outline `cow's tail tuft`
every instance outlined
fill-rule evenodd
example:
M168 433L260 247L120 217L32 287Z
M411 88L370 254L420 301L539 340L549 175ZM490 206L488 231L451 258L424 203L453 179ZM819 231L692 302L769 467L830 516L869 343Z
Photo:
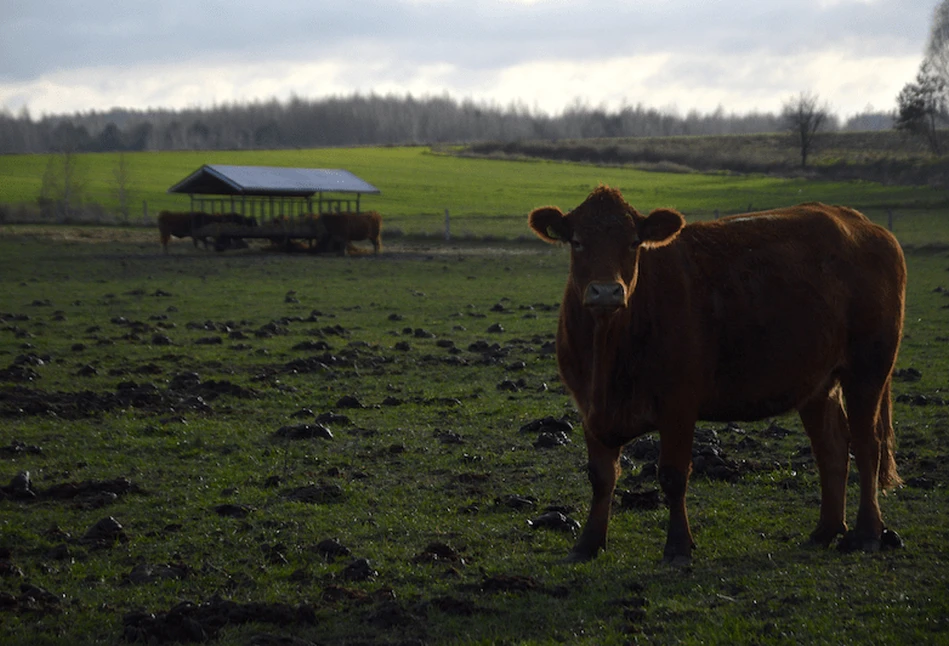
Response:
M882 393L880 409L877 424L877 433L880 440L880 463L878 475L879 488L884 491L898 486L903 483L897 471L894 454L895 450L895 437L892 417L890 381L888 381Z
M348 242L345 251L345 255L352 256L360 256L369 255L373 252L367 249L360 247L358 247L350 242Z

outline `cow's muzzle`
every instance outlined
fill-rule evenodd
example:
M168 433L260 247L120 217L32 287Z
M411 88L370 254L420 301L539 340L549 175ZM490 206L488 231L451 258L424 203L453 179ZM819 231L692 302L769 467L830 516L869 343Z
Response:
M598 283L594 282L589 284L585 290L583 303L585 307L603 310L615 310L624 307L626 303L626 294L624 286L618 282L612 282Z

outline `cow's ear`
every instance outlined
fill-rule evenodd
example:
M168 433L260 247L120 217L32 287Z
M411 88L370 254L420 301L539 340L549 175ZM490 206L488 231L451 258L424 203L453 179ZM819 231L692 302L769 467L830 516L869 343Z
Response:
M531 212L529 216L529 225L538 237L549 243L558 243L569 242L572 236L570 226L562 212L557 207L542 207Z
M656 209L646 217L637 221L638 234L642 242L652 247L662 246L673 241L685 225L685 220L682 214L672 209Z

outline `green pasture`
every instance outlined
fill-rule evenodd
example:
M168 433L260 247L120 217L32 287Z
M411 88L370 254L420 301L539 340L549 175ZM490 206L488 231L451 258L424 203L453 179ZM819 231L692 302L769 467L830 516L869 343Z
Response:
M0 226L0 372L0 459L0 487L27 470L38 493L63 484L129 479L138 489L110 497L0 497L0 644L166 643L148 619L186 603L281 604L306 611L296 619L204 626L210 643L425 644L937 644L949 641L949 455L949 352L949 251L937 245L908 246L909 283L906 334L897 368L918 370L918 379L894 382L898 467L907 484L882 499L884 518L906 540L904 549L871 554L808 549L802 545L817 519L819 487L806 436L792 415L717 432L726 457L750 468L732 483L695 476L687 499L698 546L692 567L676 569L660 563L668 510L624 508L618 492L608 551L589 564L563 564L573 534L528 526L551 505L582 522L589 502L585 449L573 405L560 387L551 346L567 264L565 249L513 241L442 242L408 237L392 240L380 257L320 257L249 250L208 254L180 241L166 257L146 232L109 228ZM383 188L385 199L420 205L416 177L443 187L453 173L418 173L418 167L465 168L514 187L499 168L547 178L523 182L528 198L496 197L500 214L552 201L568 205L581 200L591 181L614 182L634 194L636 177L654 184L639 194L646 209L669 201L675 181L719 183L742 179L716 176L662 176L557 164L479 162L434 156L421 149L313 152L312 165L346 167ZM563 417L576 425L566 445L540 449L520 426L544 416ZM292 440L276 435L282 427L313 422L324 412L347 417L326 422L334 437ZM649 460L627 459L619 489L647 495L658 488L653 479L636 477ZM390 159L390 177L403 176L404 194L361 167L359 155ZM123 527L116 541L84 540L91 525L110 516ZM195 154L156 184L167 185L208 158ZM327 558L318 545L334 537L351 553ZM141 397L97 411L88 402L112 402L124 391ZM944 234L915 220L919 243ZM370 565L364 579L346 568L363 557ZM578 175L548 200L545 191L572 173ZM295 499L292 492L310 486L324 497ZM852 483L849 523L854 523L857 490ZM749 178L763 192L772 180ZM776 196L790 183L772 181ZM348 395L363 407L344 407Z
M188 196L166 194L168 188L205 163L346 168L381 189L381 196L363 196L362 208L380 211L388 226L410 234L443 232L446 209L451 217L451 232L457 237L515 237L524 234L523 223L526 214L536 206L554 204L566 210L578 204L599 183L619 187L629 202L644 212L657 207L674 207L693 219L754 209L763 209L809 201L844 204L858 208L877 221L885 221L890 207L900 214L920 214L926 218L946 207L946 192L928 187L890 186L867 182L832 182L720 173L656 173L627 168L544 161L516 161L464 158L422 147L392 147L275 151L202 151L129 153L125 157L129 173L128 188L132 196L131 223L141 223L145 202L152 222L160 209L179 210L188 208ZM45 155L0 155L0 205L36 204L49 157ZM77 154L78 175L86 203L97 203L108 211L116 208L118 154Z

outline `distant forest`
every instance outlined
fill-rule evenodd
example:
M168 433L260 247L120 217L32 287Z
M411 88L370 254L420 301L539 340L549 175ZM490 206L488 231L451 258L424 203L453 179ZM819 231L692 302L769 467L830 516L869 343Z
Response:
M274 149L371 145L400 145L502 141L772 133L786 130L780 114L763 113L728 114L720 107L712 113L691 112L684 116L639 105L611 111L576 104L554 117L519 106L500 107L444 97L419 98L358 95L310 100L298 98L180 110L152 109L142 111L121 109L32 118L26 108L16 115L0 110L0 154L133 151ZM870 112L852 117L843 123L831 115L825 129L859 131L892 129L894 114Z

